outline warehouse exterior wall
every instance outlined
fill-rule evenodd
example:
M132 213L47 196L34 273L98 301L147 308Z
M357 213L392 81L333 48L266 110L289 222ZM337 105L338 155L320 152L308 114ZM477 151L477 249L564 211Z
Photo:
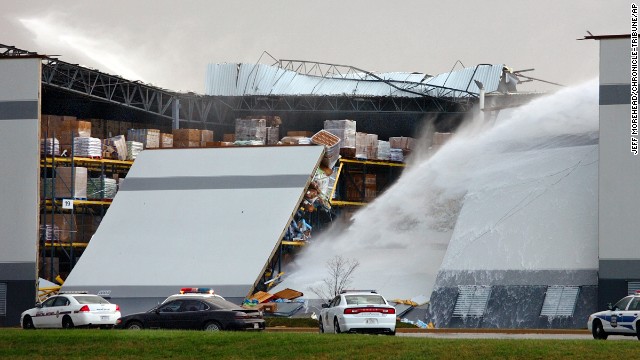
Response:
M0 252L0 326L18 326L21 312L34 306L36 296L38 226L39 136L39 127L41 72L41 58L10 58L0 60L0 148L0 166L3 174L0 178L0 241L2 250Z
M628 281L640 281L640 251L638 229L638 205L640 201L640 155L633 155L631 147L631 106L631 38L605 38L600 40L600 104L599 197L599 276L598 305L600 309L605 308L607 303L612 303L627 295Z

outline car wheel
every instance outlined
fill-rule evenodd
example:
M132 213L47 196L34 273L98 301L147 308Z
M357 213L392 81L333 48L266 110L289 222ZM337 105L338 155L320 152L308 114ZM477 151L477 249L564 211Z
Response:
M22 325L23 329L27 330L31 329L35 329L31 316L27 315L23 318L23 322Z
M102 329L112 329L113 327L113 325L100 325L99 328Z
M70 329L74 328L74 324L72 320L69 316L65 315L62 320L62 328L65 329Z
M204 331L220 331L222 330L222 326L218 323L214 321L210 321L205 324L203 328Z
M335 318L334 321L334 331L336 334L340 334L341 332L339 323L337 318Z
M127 324L125 327L126 329L131 330L142 330L143 328L143 326L141 322L137 321L132 321L128 323Z
M322 318L320 318L322 317L318 318L319 324L319 333L324 333L324 330Z
M608 336L604 330L601 321L597 320L595 322L594 320L592 334L594 338L594 339L601 340L605 340L609 337Z
M391 331L386 333L386 334L391 336L395 336L396 332L395 330Z

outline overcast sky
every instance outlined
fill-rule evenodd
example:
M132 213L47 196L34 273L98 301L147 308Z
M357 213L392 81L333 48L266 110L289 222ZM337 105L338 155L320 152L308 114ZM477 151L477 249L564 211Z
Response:
M503 63L516 70L536 68L527 75L571 86L598 76L598 41L575 41L587 35L587 30L596 35L630 33L630 1L624 0L447 1L443 0L382 1L378 0L306 1L302 0L236 1L193 0L189 1L141 0L80 1L74 0L1 0L0 43L40 53L59 56L61 60L80 64L133 80L139 80L172 90L204 93L204 79L207 63L240 62L256 63L265 51L279 59L307 60L348 65L375 72L402 71L435 74L447 72L459 61L467 67L482 63ZM549 91L555 87L539 83L519 87L523 90ZM273 63L266 54L261 62Z

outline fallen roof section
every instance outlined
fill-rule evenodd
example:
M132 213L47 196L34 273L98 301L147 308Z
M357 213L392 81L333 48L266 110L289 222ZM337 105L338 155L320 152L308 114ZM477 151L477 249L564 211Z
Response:
M271 147L239 147L145 150L139 154L102 222L83 255L64 283L63 290L81 290L108 295L112 298L138 298L165 297L186 286L211 287L220 295L232 298L244 298L251 292L262 274L268 261L277 249L282 236L302 198L324 151L323 146L275 146Z

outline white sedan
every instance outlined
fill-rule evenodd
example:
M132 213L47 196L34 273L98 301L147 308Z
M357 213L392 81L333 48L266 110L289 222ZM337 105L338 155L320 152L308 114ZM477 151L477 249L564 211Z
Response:
M21 322L23 329L46 328L72 328L77 326L110 328L114 326L117 320L121 315L119 306L111 303L98 295L84 294L60 294L51 297L42 303L38 303L35 308L24 311L21 316Z
M590 315L588 321L587 325L592 334L595 339L606 340L609 335L614 335L637 336L640 340L640 294L636 294L625 297L612 306L607 310L595 313Z
M385 298L374 291L344 291L327 304L323 304L319 319L319 328L321 333L337 333L350 332L373 333L382 333L390 335L395 335L396 322L396 312L395 307L389 305Z

